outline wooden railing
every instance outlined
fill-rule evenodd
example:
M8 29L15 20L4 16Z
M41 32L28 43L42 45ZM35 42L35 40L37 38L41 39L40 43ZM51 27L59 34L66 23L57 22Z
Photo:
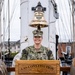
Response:
M60 71L66 72L70 72L70 67L60 67ZM7 71L10 72L14 72L15 71L15 67L7 67Z

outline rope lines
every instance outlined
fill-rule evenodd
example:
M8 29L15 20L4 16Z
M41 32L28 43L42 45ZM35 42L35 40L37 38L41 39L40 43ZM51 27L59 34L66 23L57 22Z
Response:
M59 30L60 34L59 34L59 39L61 35L61 42L63 39L69 40L72 39L72 28L71 27L72 27L72 19L71 18L72 18L72 13L71 13L71 3L67 0L67 4L65 3L65 0L64 1L59 1L57 0L58 10L59 10L59 19L61 19L59 20L59 24L61 24L60 27L58 27L58 30L59 28L61 29ZM61 30L64 32L61 32ZM66 42L65 40L64 42ZM66 10L69 9L69 10ZM70 12L67 11L70 11ZM64 36L63 36L64 33ZM65 6L65 8L64 7ZM69 15L69 14L71 14ZM62 38L64 38L62 39ZM63 2L63 3L62 2ZM69 3L68 2L69 2ZM61 6L61 7L60 7ZM68 14L69 13L69 14ZM65 36L65 37L64 37Z

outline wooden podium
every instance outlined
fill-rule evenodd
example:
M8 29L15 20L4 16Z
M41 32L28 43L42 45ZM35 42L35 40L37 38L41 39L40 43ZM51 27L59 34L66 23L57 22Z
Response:
M75 58L73 58L72 61L71 70L70 68L70 73L71 75L75 75Z
M16 62L15 71L15 75L60 75L60 61L58 60L17 60Z

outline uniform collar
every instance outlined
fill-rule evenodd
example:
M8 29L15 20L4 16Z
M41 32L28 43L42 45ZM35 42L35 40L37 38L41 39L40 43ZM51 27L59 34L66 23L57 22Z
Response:
M42 47L44 46L40 45L42 46L38 49L35 48L33 44L33 47L35 52L39 52L39 53L43 52Z

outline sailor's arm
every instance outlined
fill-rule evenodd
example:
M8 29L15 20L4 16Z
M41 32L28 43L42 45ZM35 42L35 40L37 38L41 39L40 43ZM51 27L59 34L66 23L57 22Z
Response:
M22 51L22 55L20 59L23 60L27 60L28 53L26 49L23 49Z
M48 50L47 54L48 56L48 60L54 60L54 58L53 54L51 50Z

